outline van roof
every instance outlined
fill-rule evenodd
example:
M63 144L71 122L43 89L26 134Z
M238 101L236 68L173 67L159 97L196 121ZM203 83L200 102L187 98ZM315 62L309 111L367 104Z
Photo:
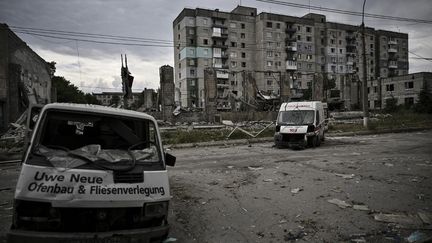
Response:
M311 101L309 102L291 102L283 103L280 108L280 111L284 111L297 109L304 110L314 110L320 107L322 107L322 102L320 101Z
M95 113L112 115L132 117L142 119L148 119L156 122L153 117L145 113L117 108L109 107L98 105L86 104L64 103L51 103L44 106L42 111L50 109L54 109L72 111L88 112Z

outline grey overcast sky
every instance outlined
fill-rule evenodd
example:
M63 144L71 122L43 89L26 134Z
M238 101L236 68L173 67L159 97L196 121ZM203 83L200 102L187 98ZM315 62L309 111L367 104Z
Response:
M215 1L203 0L93 0L0 0L0 22L13 26L88 33L138 37L172 41L172 22L184 8L197 8L218 9L229 12L238 5L256 7L259 12L268 12L296 16L302 16L309 13L309 9L304 9L275 5L252 0L219 0ZM63 76L85 92L116 91L121 91L120 74L120 53L127 53L130 70L135 77L134 91L139 91L145 88L157 88L159 84L159 67L166 64L173 66L173 47L130 46L90 43L17 33L34 51L47 61L55 61L57 65L57 75ZM432 24L422 24L365 18L366 25L374 28L406 33L409 35L409 51L427 58L432 58ZM377 14L419 19L432 20L432 2L428 0L367 0L365 12ZM281 0L283 1L355 11L361 11L363 0ZM409 52L410 62L409 72L432 71L432 62L418 58ZM361 17L342 15L317 11L310 11L327 15L327 21L340 22L355 25L361 24Z

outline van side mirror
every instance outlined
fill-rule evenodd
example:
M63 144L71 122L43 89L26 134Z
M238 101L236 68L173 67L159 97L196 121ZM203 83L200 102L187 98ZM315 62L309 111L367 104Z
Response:
M174 166L176 161L176 157L168 153L165 153L165 164L168 166L172 166L172 167Z

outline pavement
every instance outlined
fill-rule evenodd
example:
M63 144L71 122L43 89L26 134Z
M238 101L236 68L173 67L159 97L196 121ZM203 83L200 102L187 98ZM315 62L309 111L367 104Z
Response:
M432 226L426 221L432 218L432 130L404 133L391 133L375 135L349 136L329 136L321 147L302 150L280 149L274 148L272 142L263 140L257 143L235 144L222 143L218 145L183 148L171 147L169 152L177 156L176 166L169 169L172 199L170 203L169 220L171 227L170 237L180 242L361 242L405 242L409 236L430 237ZM13 194L19 171L19 165L7 164L0 167L0 241L4 236L10 225L11 218Z
M432 131L419 131L408 133L394 133L348 137L336 136L329 137L321 147L302 150L280 149L274 148L271 142L255 143L247 145L224 145L208 147L173 149L169 151L178 157L177 166L169 170L172 196L170 222L172 226L171 236L182 242L405 242L410 235L415 234L430 236L431 226L420 219L419 215L432 215Z

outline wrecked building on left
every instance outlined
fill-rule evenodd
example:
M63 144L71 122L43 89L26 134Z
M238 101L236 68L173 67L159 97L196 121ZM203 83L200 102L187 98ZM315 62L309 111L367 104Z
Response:
M37 54L5 24L0 24L0 132L7 129L8 124L17 120L30 104L46 104L52 102L52 90L51 77L53 73L48 63Z

